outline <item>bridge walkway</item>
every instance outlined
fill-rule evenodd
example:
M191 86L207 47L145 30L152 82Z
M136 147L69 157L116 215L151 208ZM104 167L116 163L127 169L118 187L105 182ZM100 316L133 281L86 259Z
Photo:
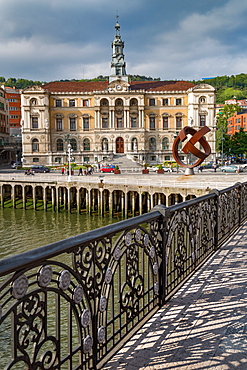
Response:
M107 370L156 370L160 369L179 370L247 370L247 222L233 235L227 243L210 258L207 262L178 292L168 303L157 312L154 316L102 369Z

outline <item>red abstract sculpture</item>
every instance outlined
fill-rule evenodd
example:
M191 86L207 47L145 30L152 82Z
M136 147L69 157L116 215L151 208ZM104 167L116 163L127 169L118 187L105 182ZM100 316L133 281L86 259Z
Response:
M207 157L211 154L211 150L210 146L206 140L203 136L208 132L211 131L207 126L202 127L198 132L193 128L189 126L185 126L181 131L174 141L172 149L173 155L177 163L181 166L187 168L193 168L201 164L204 160ZM185 141L188 134L193 135L187 142L181 150L186 154L190 153L199 159L196 162L190 165L183 163L179 157L178 148L179 143ZM199 142L203 148L204 152L195 147L195 143Z

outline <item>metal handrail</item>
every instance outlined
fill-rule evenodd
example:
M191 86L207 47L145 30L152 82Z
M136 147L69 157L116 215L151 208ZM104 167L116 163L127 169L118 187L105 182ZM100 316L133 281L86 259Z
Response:
M233 185L221 191L214 190L203 196L168 207L159 204L151 212L35 249L0 261L0 275L2 284L0 288L0 338L2 355L0 361L0 368L33 368L46 363L47 368L58 369L62 367L71 368L72 363L75 368L98 369L153 315L228 238L247 218L247 183Z

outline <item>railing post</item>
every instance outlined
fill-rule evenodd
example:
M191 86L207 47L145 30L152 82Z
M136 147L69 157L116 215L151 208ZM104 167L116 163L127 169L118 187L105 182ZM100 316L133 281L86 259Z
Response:
M160 304L161 306L165 304L166 300L167 292L167 263L166 265L167 257L167 252L166 248L167 240L167 232L168 234L167 222L170 217L170 208L163 205L157 205L151 210L154 210L159 211L161 215L159 229L160 229L161 241L159 246L160 248L160 253L161 259L159 275L159 282L160 290L159 294Z
M215 213L214 218L215 222L214 233L214 248L215 252L218 248L219 232L219 221L220 217L219 212L219 197L220 193L219 190L215 189L214 189L209 192L215 194L214 203L215 201Z
M242 184L239 182L238 181L235 185L237 186L238 190L238 209L239 213L238 211L239 223L238 221L239 226L241 225L242 221L242 210L243 212L242 207Z

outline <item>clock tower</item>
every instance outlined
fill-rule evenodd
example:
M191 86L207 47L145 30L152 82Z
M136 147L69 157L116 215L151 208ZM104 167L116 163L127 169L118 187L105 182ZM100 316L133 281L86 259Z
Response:
M128 82L128 77L126 73L124 57L123 51L124 47L124 43L121 39L120 30L120 26L118 22L118 15L115 27L116 32L114 40L112 43L112 55L111 70L111 74L109 77L109 83L118 79Z

